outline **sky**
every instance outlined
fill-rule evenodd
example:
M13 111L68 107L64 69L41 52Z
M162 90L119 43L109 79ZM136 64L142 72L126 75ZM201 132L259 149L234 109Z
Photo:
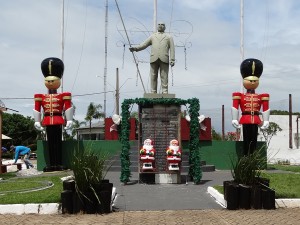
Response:
M33 95L39 93L47 93L40 67L41 60L50 57L63 58L65 66L62 91L72 93L72 100L76 108L75 119L83 122L89 103L100 104L108 117L116 113L115 95L117 67L119 72L120 106L124 99L144 98L143 82L146 92L150 90L149 73L149 57L150 47L134 54L140 71L142 82L139 77L133 55L128 49L130 44L134 46L144 41L154 31L154 0L118 0L119 12L115 0L108 0L108 19L105 23L106 0L64 0L64 47L62 52L62 0L0 0L0 72L1 80L0 99L7 108L13 109L25 116L33 116L32 111L34 104ZM241 77L239 68L242 58L259 58L265 66L256 93L270 93L270 109L289 110L289 95L292 95L292 111L300 112L300 75L300 0L244 0L244 27L243 55L241 51L241 19L240 0L157 0L157 22L165 22L167 32L173 36L176 47L176 62L169 74L169 93L175 94L176 98L187 99L197 97L200 102L200 114L211 118L213 126L217 131L221 131L222 105L225 110L225 131L233 131L231 120L232 93L241 91ZM133 105L130 111L137 111L137 106ZM121 21L121 15L124 22L125 30ZM15 113L9 109L6 113ZM103 83L106 74L106 85ZM107 26L107 37L105 31Z

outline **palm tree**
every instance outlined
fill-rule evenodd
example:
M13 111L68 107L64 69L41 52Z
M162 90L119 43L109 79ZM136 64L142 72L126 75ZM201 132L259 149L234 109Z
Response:
M101 104L96 105L92 102L91 102L88 107L87 112L85 119L88 123L89 121L90 135L90 140L91 138L91 132L92 120L95 119L99 119L104 117L104 112L98 111L102 109L102 108Z

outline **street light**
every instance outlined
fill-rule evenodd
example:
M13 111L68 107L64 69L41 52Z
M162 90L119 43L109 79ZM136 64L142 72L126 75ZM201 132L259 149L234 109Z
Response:
M298 115L296 120L297 128L296 135L297 133L296 141L297 139L297 149L299 149L299 136L298 125L299 115Z

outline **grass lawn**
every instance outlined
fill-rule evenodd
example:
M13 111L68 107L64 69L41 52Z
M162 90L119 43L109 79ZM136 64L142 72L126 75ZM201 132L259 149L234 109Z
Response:
M4 179L0 183L0 204L16 204L39 203L59 203L61 200L61 194L63 187L62 182L60 178L69 175L68 173L59 173L58 175L44 176L43 175L31 177L16 177L15 172L11 173L0 174L0 177ZM39 188L44 188L51 185L52 187L42 190L30 192L22 193L22 192Z

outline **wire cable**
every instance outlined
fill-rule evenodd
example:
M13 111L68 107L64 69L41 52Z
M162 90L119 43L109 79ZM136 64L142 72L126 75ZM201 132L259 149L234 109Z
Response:
M86 33L87 21L87 0L86 0L86 4L85 7L86 5L85 12L85 19L84 30L82 43L80 57L79 56L79 61L78 65L77 70L74 81L72 86L71 91L72 92L76 82L78 76L81 63L83 52L85 40Z
M120 16L120 18L122 22L123 27L125 31L128 42L131 48L131 43L126 29L121 13L119 8L117 0L115 0L116 5ZM140 78L145 94L146 92L142 79L138 65L138 64L135 57L134 53L132 52L133 57L137 68L138 74Z

